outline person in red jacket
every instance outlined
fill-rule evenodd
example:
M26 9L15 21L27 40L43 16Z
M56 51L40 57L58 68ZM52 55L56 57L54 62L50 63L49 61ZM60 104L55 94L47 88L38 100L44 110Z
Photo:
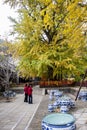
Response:
M33 90L31 84L28 86L28 100L29 104L32 104L33 103L33 99L32 94Z
M28 85L26 83L24 87L24 91L25 97L24 98L24 102L27 102L28 100Z

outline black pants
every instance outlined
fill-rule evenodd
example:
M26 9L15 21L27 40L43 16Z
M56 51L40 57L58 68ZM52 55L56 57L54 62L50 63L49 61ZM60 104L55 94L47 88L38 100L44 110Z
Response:
M28 94L25 93L24 103L25 102L29 101L28 100Z
M32 101L32 95L29 95L29 101L28 99L29 104L30 104L34 103Z

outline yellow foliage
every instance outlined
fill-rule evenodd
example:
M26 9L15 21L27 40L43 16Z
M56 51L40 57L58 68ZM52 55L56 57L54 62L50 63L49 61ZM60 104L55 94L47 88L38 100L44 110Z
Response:
M51 68L53 72L53 76L57 76L57 75L62 73L61 70L63 71L63 75L69 72L70 74L73 69L76 73L76 69L80 68L85 69L81 66L84 61L86 61L82 58L85 57L86 53L85 46L86 48L85 36L83 36L81 27L85 20L87 16L87 13L85 13L86 8L78 6L78 4L79 0L68 1L60 0L53 1L51 0L41 0L33 1L32 0L25 3L21 6L20 7L24 6L26 8L21 8L19 21L17 23L14 29L19 35L18 36L19 40L19 44L16 50L16 54L20 57L21 60L19 68L20 68L20 71L23 76L38 75L48 74L50 70L48 69Z

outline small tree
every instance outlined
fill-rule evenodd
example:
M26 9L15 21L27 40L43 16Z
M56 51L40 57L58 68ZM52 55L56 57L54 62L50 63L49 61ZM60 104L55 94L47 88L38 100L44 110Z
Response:
M8 52L8 47L9 43L7 41L1 44L0 45L0 82L2 87L5 87L5 90L9 90L11 78L14 78L12 76L14 75L15 77L16 73L17 73L15 67L16 69L14 62L14 61L11 54Z

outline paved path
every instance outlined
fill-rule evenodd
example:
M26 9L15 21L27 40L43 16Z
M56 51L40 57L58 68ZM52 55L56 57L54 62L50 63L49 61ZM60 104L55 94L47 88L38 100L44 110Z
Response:
M49 96L50 95L42 95L42 90L37 91L39 90L36 88L34 89L33 98L33 104L29 104L22 101L24 101L24 94L17 94L16 98L14 99L10 102L3 101L1 102L0 100L0 130L41 130L41 122L44 116L48 115L46 114L51 114L48 112ZM71 110L69 113L73 114L75 116L76 120L76 125L77 129L75 130L87 130L87 102L85 102L77 100L75 109ZM70 94L71 97L75 99L75 97Z
M75 125L76 123L76 130L87 130L87 102L81 101L82 100L78 101L80 100L76 101L76 107L75 108L70 110L69 113L73 115L74 116L76 120ZM45 98L43 98L41 103L32 121L28 129L29 130L41 130L41 122L44 116L48 115L49 114L51 113L47 111L48 107L47 107L49 103L49 96L47 95L45 96L43 97ZM71 96L73 99L73 96L72 95L68 95ZM75 97L74 98L75 100Z
M17 94L16 97L9 102L6 102L6 100L4 100L1 102L0 103L0 130L27 130L36 112L43 97L41 94L38 95L34 93L33 98L33 104L29 104L24 102L24 94Z

